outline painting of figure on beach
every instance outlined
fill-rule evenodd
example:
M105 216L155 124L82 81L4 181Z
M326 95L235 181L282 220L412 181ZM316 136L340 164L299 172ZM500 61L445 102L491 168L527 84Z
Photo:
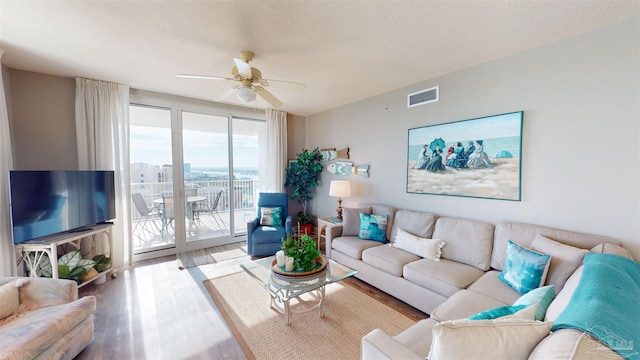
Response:
M475 197L517 201L521 201L521 160L523 112L515 112L480 118L409 129L408 138L407 192L412 193Z

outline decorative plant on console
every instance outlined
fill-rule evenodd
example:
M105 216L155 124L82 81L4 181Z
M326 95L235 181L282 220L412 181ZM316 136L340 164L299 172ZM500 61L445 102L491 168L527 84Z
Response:
M321 253L317 248L316 242L309 236L305 234L300 237L300 240L295 239L289 233L283 242L281 248L284 252L286 256L294 258L295 269L301 269L305 271L309 271L313 270L317 267Z
M322 155L317 147L311 151L305 149L296 155L296 161L285 168L286 177L285 186L293 188L291 194L291 199L297 200L299 204L302 204L303 210L297 214L299 223L303 229L306 227L306 233L310 235L313 222L313 216L308 213L308 203L313 197L313 189L318 186L318 180L323 168L321 163Z
M96 263L94 260L88 259L83 259L81 256L80 250L75 250L61 256L58 261L58 277L62 279L69 279L74 280L79 283L86 280L85 274L91 270L92 270Z

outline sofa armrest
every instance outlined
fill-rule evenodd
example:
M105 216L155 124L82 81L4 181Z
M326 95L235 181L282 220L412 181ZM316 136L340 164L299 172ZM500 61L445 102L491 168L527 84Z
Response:
M43 278L21 278L18 277L9 279L25 279L26 283L20 287L20 304L24 305L27 310L31 310L39 308L69 303L78 299L78 290L76 281L63 279Z
M325 249L326 257L331 259L331 243L333 239L338 237L342 235L343 224L330 224L325 227Z
M381 329L375 329L361 339L361 359L401 359L405 360L415 359L424 359L414 353L395 339L386 333Z

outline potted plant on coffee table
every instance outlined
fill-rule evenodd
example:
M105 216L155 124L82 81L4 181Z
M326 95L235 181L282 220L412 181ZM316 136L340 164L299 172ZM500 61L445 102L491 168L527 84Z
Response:
M296 160L285 169L286 176L285 187L292 187L291 199L297 200L299 204L302 204L303 210L297 214L302 233L311 234L311 230L313 225L313 216L308 213L308 203L313 197L313 189L318 186L318 180L323 167L321 163L322 156L317 147L310 151L306 149L296 155Z

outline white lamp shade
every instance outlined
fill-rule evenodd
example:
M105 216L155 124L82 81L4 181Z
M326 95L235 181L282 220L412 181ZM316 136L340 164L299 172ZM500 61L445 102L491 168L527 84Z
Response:
M339 197L347 197L351 196L351 191L350 182L348 181L344 181L334 180L330 182L330 187L329 194L330 196Z
M239 87L236 91L236 96L241 100L245 102L250 102L256 99L256 94L250 86L249 86L244 85Z

